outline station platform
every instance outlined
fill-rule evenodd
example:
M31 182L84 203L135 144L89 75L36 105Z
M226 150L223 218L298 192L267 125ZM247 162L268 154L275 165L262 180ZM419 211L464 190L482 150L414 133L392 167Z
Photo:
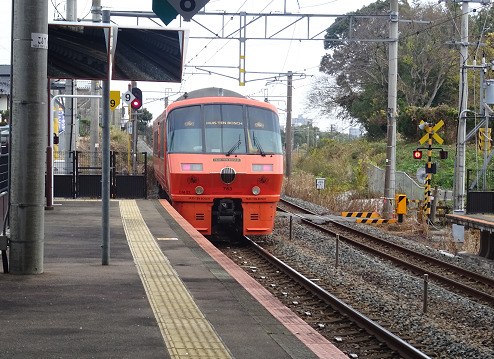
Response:
M166 201L150 200L111 200L110 205L110 260L108 265L101 265L101 201L55 201L55 210L45 212L45 236L43 273L38 275L16 275L0 273L0 358L251 358L348 358L283 305L245 272L226 257L182 218Z
M446 214L447 219L454 224L465 226L467 228L471 228L480 230L480 247L478 255L494 261L494 214Z

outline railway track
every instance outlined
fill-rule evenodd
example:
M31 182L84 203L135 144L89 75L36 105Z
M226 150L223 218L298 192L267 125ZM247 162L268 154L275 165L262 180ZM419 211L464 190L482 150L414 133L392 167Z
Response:
M290 212L294 214L310 214L313 220L306 219L300 216L302 222L318 229L332 236L338 235L340 240L364 251L390 261L397 266L408 270L418 276L428 275L429 279L446 287L450 290L494 307L494 279L486 277L451 264L409 249L366 233L361 232L342 223L331 221L321 217L317 220L316 214L309 211L288 201L281 200L277 211ZM327 222L324 224L314 223L314 218L319 222Z
M246 238L242 242L233 247L222 242L218 247L228 256L276 296L288 307L333 343L350 357L361 358L429 358L426 354L392 333L363 314L354 309L315 283L318 280L311 280L271 254L250 239Z

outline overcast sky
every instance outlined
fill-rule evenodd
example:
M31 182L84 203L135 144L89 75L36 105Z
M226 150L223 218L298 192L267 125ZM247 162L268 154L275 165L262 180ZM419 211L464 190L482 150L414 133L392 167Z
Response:
M240 86L238 81L227 76L238 78L239 52L239 41L190 39L186 52L184 76L182 84L162 83L137 83L143 92L144 105L156 118L163 110L165 92L177 93L210 86L227 88L262 100L265 96L280 109L281 122L284 123L286 107L286 77L273 75L289 72L303 73L307 76L301 81L297 75L294 79L293 108L292 118L304 114L305 93L310 89L312 76L317 75L319 62L325 52L322 41L254 40L247 40L245 54L246 86ZM358 9L373 2L368 0L245 0L210 0L205 8L207 12L223 11L236 13L243 11L250 13L281 13L285 12L310 14L344 14ZM11 0L0 0L2 7L0 14L0 64L10 64ZM103 9L117 10L151 11L152 0L129 1L125 0L102 0ZM306 113L306 117L310 118L321 128L328 128L332 122L338 129L348 131L346 124L329 119L317 118L314 114ZM208 17L196 18L210 30L220 34L222 27L222 17ZM148 19L124 18L111 18L120 25L158 26ZM92 0L77 0L78 18L90 20L91 16L90 11ZM49 0L49 20L60 17L53 5L65 16L65 1L57 0ZM307 31L307 22L302 21L285 32L285 37L290 37ZM205 32L193 22L189 23L182 22L182 26L190 29L190 37L196 36ZM112 81L111 90L127 91L127 81ZM220 75L209 75L197 70L197 68L206 66ZM281 25L271 18L268 25L276 29ZM167 26L175 28L180 26L179 20L175 20ZM227 23L227 29L238 27L237 23ZM329 19L323 26L330 26L333 20ZM179 95L172 95L169 100L173 101Z

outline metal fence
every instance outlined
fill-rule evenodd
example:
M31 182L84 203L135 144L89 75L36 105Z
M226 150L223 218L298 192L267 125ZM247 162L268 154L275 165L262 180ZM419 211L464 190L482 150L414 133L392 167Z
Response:
M485 173L480 171L468 169L467 172L467 204L466 209L468 214L479 213L494 213L494 170L487 170Z
M73 198L82 197L101 197L102 156L101 152L54 152L54 193L55 197L69 197ZM110 190L112 198L147 198L147 153L131 154L111 151L110 156Z
M395 193L405 194L408 200L412 200L419 201L424 200L425 187L421 186L407 174L401 171L395 171ZM369 165L368 170L368 184L369 190L373 193L384 194L385 174L385 170L373 165ZM452 199L452 191L439 189L438 200L443 201L447 201Z
M395 176L395 192L398 193L405 194L409 200L424 200L424 188L417 183L409 176L404 172L396 171ZM368 185L371 192L380 194L384 194L385 174L385 170L381 169L374 165L369 165L368 172Z
M9 170L9 158L8 160L9 155L7 153L3 154L4 153L0 154L0 193L2 193L8 190Z
M1 153L0 156L0 218L2 222L2 227L0 227L0 231L4 231L3 230L4 221L9 219L6 216L8 211L9 195L9 153ZM7 226L9 225L7 222Z
M467 169L467 187L469 190L482 191L494 191L494 170L486 170L485 172L471 169Z

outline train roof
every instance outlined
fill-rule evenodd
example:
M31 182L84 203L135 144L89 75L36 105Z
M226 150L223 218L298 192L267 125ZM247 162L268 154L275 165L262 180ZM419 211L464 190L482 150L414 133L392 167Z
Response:
M207 97L236 97L245 98L245 96L233 91L227 89L212 87L208 87L210 88L206 88L195 90L190 92L186 92L180 97L175 101L179 101L187 99L191 99Z

